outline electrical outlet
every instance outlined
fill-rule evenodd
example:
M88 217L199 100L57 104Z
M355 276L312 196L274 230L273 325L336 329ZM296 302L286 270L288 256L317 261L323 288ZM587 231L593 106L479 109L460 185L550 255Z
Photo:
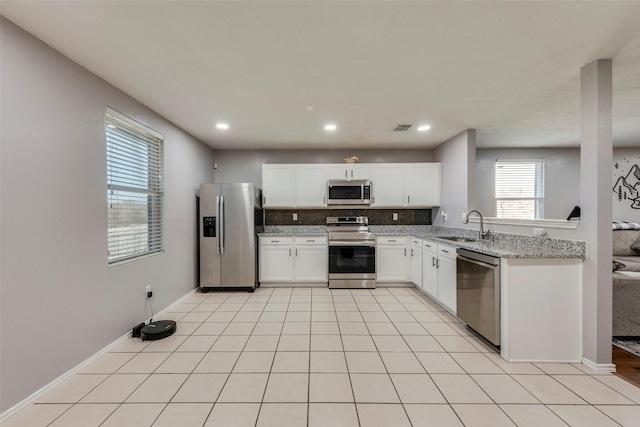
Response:
M145 292L146 298L151 298L153 294L151 289L151 285L147 285L145 289Z
M464 212L462 212L462 220L463 222L466 218L466 213Z
M145 292L148 293L148 292L152 292L151 285L147 285L149 286L146 286Z
M398 213L393 213L392 216L392 220L397 221L398 219Z
M545 229L543 228L533 228L533 235L538 236L545 236L547 233Z
M293 220L296 221L298 220L298 215L297 213L293 213Z

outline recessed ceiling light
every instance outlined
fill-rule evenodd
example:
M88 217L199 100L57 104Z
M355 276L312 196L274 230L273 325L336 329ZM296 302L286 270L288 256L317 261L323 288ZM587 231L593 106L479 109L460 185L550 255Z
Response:
M229 125L225 123L217 123L216 126L218 129L222 129L224 130L229 129Z
M428 130L432 127L429 125L422 125L418 127L417 130L423 132Z
M332 131L337 129L337 126L334 124L328 124L324 126L324 129L328 131Z

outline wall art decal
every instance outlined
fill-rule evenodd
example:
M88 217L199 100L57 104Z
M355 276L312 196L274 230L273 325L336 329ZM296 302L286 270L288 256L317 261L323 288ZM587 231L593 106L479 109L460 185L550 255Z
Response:
M614 180L617 179L613 188L613 192L617 195L617 200L621 203L629 204L632 209L640 209L640 158L632 159L623 158L621 162L616 162L614 166Z

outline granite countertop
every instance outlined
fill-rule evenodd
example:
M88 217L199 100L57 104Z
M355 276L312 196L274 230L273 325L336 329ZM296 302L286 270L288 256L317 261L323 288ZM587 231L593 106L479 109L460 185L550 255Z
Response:
M547 258L580 259L585 259L584 248L580 246L580 242L566 240L545 238L536 241L535 245L531 244L531 237L522 235L490 234L488 239L469 242L453 241L441 238L445 236L452 236L478 239L477 232L470 234L469 230L434 228L412 230L405 227L395 227L391 229L378 226L370 226L370 231L377 236L398 236L415 237L429 240L457 248L462 248L489 255L504 258L518 258L541 259ZM281 227L272 227L267 232L259 233L258 236L273 237L312 237L328 235L324 226L283 226ZM496 236L500 237L494 240Z
M458 248L462 248L488 255L504 258L578 258L583 260L584 256L578 253L566 250L562 250L503 242L499 242L488 240L477 240L473 242L463 242L446 240L433 235L417 235L416 237L431 240L438 243Z
M492 256L504 258L577 258L584 259L584 256L573 251L552 249L544 247L538 247L520 244L503 242L488 240L477 240L472 242L454 241L441 238L442 236L424 233L390 233L376 233L377 236L396 236L400 237L405 236L415 237L432 241L441 244L457 248L462 248Z
M310 232L298 231L300 232L292 231L286 231L282 232L266 232L258 233L258 237L320 237L324 237L328 236L328 232Z

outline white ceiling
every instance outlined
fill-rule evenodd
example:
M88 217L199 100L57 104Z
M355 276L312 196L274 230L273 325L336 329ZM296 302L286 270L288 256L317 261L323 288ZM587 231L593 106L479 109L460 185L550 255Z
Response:
M267 1L191 2L169 1L1 1L2 15L214 148L430 148L468 128L478 129L478 146L577 146L579 142L579 73L581 67L598 58L614 58L614 139L617 146L640 146L640 2L503 2L305 1L275 2ZM429 123L433 128L427 132L391 133L396 123ZM325 123L335 122L339 129L331 134L322 129ZM229 122L231 129L222 132L214 127L217 121Z

